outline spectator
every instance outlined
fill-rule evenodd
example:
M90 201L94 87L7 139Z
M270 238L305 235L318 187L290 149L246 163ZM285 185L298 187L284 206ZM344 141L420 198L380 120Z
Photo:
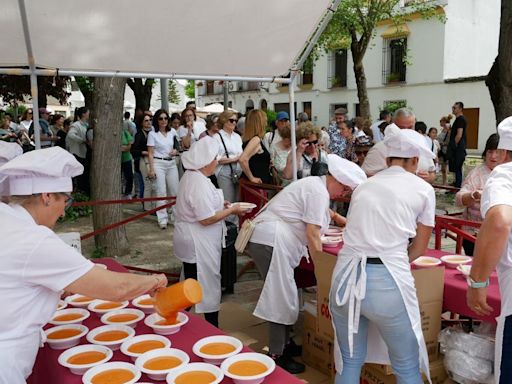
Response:
M23 129L28 133L29 130L33 120L33 110L34 109L30 108L23 112L20 123L20 129Z
M345 148L342 154L342 158L344 158L350 161L357 162L357 156L355 153L355 141L357 137L365 137L366 135L355 136L355 128L348 126L347 122L342 123L340 132L345 140L346 144Z
M273 122L271 131L266 133L262 141L263 144L270 153L272 152L274 146L281 140L280 131L284 126L289 126L289 117L288 113L284 111L279 111L276 116L276 120Z
M199 139L201 139L207 136L209 136L213 138L220 131L220 127L218 122L219 118L219 114L213 113L215 114L211 114L206 117L206 131L205 131L200 135Z
M455 177L454 187L460 188L462 184L463 173L462 168L465 160L466 152L466 139L467 123L465 118L463 115L463 110L464 106L462 102L456 102L452 107L452 112L456 117L451 130L449 143L447 152L447 156L449 161L449 166L450 172L454 172Z
M187 110L188 108L192 109L196 114L196 104L194 100L193 100L186 102L186 106ZM200 124L202 124L204 128L206 128L205 126L206 122L205 120L198 116L196 116L196 121Z
M181 115L181 121L182 125L178 128L177 133L182 145L183 149L189 149L193 143L200 139L198 138L204 130L206 130L204 123L200 123L197 119L195 109L189 107L184 109Z
M240 113L238 113L238 121L236 131L240 136L243 136L245 128L245 116Z
M328 153L329 152L330 138L328 133L327 132L327 128L324 126L321 127L320 147L320 148Z
M328 131L329 136L330 140L329 149L331 153L342 157L346 145L346 141L341 134L341 125L345 122L346 118L347 110L344 108L339 108L335 110L334 122L329 126Z
M50 130L55 141L54 140L54 145L57 145L65 149L65 141L64 143L60 142L62 141L62 135L58 135L58 132L63 130L64 124L65 119L63 115L59 114L56 114L52 116L51 121Z
M450 122L453 117L452 115L449 115L445 117L444 116L440 119L440 123L441 131L438 136L438 140L440 144L439 161L439 165L441 170L442 176L442 184L446 185L447 181L448 161L447 154L448 146L450 138L451 127Z
M365 136L360 137L356 138L355 143L355 153L357 157L357 165L362 166L366 158L366 156L373 145L373 144L369 137Z
M39 118L40 132L40 140L41 148L47 148L52 146L52 142L58 139L53 137L51 132L49 126L50 111L45 108L39 108L39 112L40 120ZM34 123L33 121L29 129L29 136L34 140Z
M0 119L0 140L7 142L18 142L17 135L11 128L10 124L11 120L10 121L10 116L4 115L2 119Z
M436 157L434 161L436 165L436 173L440 168L439 163L439 159L440 145L438 140L437 139L437 132L438 134L437 128L433 127L431 127L428 132L428 136L432 142L431 148L434 153Z
M300 112L298 115L297 123L299 124L304 122L308 122L309 121L309 117L307 113L305 112Z
M152 128L152 115L148 112L144 112L143 115L141 129L138 129L134 139L134 143L132 146L132 154L134 158L134 161L139 163L138 169L140 172L142 183L139 188L141 198L147 198L152 197L153 184L153 180L148 178L149 168L149 162L147 142L148 135ZM154 208L154 202L143 202L143 208L145 211Z
M428 148L431 148L432 152L434 152L433 143L432 139L427 135L427 126L424 122L420 121L419 121L415 123L415 127L414 129L424 137L426 143Z
M59 139L56 143L56 145L62 147L60 148L66 149L66 141L67 133L68 133L70 129L71 121L70 119L65 119L63 123L63 124L62 128L57 131L56 135Z
M10 120L10 126L11 130L17 134L19 133L19 127L14 118L12 114L8 112L5 112L5 116L9 118Z
M126 111L125 113L124 111L124 117L123 128L126 130L134 137L137 132L136 124L132 121L131 122L130 116L131 116L130 112Z
M125 184L124 189L124 199L132 199L133 181L133 158L130 151L134 140L128 128L130 127L124 126L122 131L121 140L121 168L124 179Z
M385 110L380 111L379 115L379 119L371 125L371 130L373 134L373 143L377 143L383 140L384 138L383 130L382 130L378 127L384 122L389 123L387 124L391 123L391 117L392 119L391 113L387 110L383 109Z
M361 116L357 116L353 121L353 126L354 130L353 134L355 137L366 136L371 137L369 138L373 140L373 133L371 129L371 125L372 125L370 120L362 117Z
M287 165L290 166L287 162L291 161L291 156L289 157L291 149L291 130L289 125L284 125L279 132L281 139L279 142L272 146L271 152L271 156L273 167L272 173L273 171L274 184L279 185L286 186L291 183L292 180L289 178L285 178L283 173Z
M90 192L88 167L89 167L87 160L88 144L87 133L89 126L89 117L90 113L87 107L79 107L75 113L75 122L71 124L70 129L66 137L66 145L70 153L74 155L78 162L84 166L84 173L74 178L77 189L88 194Z

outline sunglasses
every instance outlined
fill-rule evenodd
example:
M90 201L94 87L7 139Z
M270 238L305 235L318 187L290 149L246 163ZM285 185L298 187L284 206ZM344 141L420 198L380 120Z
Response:
M317 140L309 141L308 140L307 145L314 145L318 144L318 138Z
M231 123L237 123L237 119L229 119L227 120Z
M168 120L168 117L164 116L165 117L159 117L158 120L161 121Z
M147 122L151 122L151 119L145 119L142 121Z

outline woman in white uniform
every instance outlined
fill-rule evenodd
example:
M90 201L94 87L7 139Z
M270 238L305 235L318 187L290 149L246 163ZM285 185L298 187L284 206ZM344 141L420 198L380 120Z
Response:
M304 372L304 366L291 358L301 353L290 340L289 335L291 326L297 321L299 308L297 288L294 279L294 271L303 256L308 256L308 245L310 254L322 250L320 236L328 227L331 219L337 220L341 217L329 209L330 200L340 197L353 189L366 179L364 172L355 164L334 155L328 155L329 174L325 176L312 176L293 182L275 196L254 221L256 226L245 251L252 257L265 282L255 310L254 315L269 322L269 355L282 367L292 373Z
M164 275L145 276L126 273L117 273L99 268L61 240L52 230L58 218L62 216L65 208L70 199L69 193L72 189L72 177L83 173L83 166L68 152L58 146L46 149L31 151L13 159L0 167L0 184L8 182L10 205L0 203L0 250L0 321L0 384L23 384L31 372L38 349L42 343L41 328L53 317L62 291L77 293L99 299L123 301L166 286L167 280Z
M380 172L358 187L352 196L344 236L344 245L339 254L333 276L329 303L338 344L343 359L336 358L337 371L336 384L351 384L359 382L361 368L365 361L386 364L391 363L398 384L423 384L420 369L428 376L428 358L421 327L421 321L414 282L410 269L410 262L424 254L434 226L435 206L435 195L432 187L415 174L418 166L418 157L423 156L433 159L434 153L426 146L424 138L413 130L402 130L394 135L385 137L388 168Z
M180 182L176 202L176 219L174 233L174 248L175 256L183 262L183 266L185 278L196 278L203 288L203 300L195 306L196 313L205 313L205 320L218 327L218 314L221 297L221 284L220 267L224 234L224 219L230 215L240 215L247 211L236 204L230 205L224 198L222 190L216 188L208 177L213 174L218 164L217 157L219 150L219 143L211 137L204 137L182 156L182 161L186 171Z

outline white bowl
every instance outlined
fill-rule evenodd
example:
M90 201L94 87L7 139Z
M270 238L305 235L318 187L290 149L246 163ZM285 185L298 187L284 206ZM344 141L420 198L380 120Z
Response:
M70 305L74 307L86 307L95 300L95 299L82 295L78 294L74 294L65 298L65 301ZM89 300L81 301L75 301L78 299L83 299L81 298L86 298Z
M472 259L473 258L468 256L462 255L445 255L447 256L442 256L441 259L445 265L449 268L453 268L453 269L457 268L457 266L465 264L471 263Z
M95 366L108 362L112 358L113 354L112 350L106 346L86 344L85 345L81 345L71 348L60 354L58 360L59 364L70 369L72 373L79 375L83 375L87 370ZM100 352L105 354L105 358L96 362L87 364L77 364L69 363L67 360L71 357L80 353L90 352L95 351Z
M146 299L150 299L151 297L148 293L144 295L140 296L132 300L132 304L136 307L141 310L146 314L150 314L155 312L154 306L153 304L149 305L142 304L139 302Z
M343 232L343 229L339 227L331 226L330 226L325 233L324 236L330 236L341 237Z
M108 268L105 264L99 263L95 263L95 267L96 266L103 269L108 269Z
M95 300L89 304L88 307L89 310L98 314L101 314L109 312L116 310L122 309L128 306L129 302L127 301L121 302L117 302L102 300ZM111 308L98 308L96 307L103 304L107 304L108 303L116 303L119 305L118 306Z
M133 373L134 377L130 380L123 383L124 384L133 384L137 382L141 376L141 372L135 365L125 362L109 362L92 368L87 371L82 378L83 384L92 384L92 378L96 375L102 372L115 369L123 369L128 370Z
M57 310L61 310L66 308L68 304L67 303L66 301L61 299L60 301L59 299L59 302L57 306Z
M336 236L321 236L321 241L323 246L328 248L331 247L331 248L336 247L341 243L343 239L339 236L335 237Z
M165 345L161 348L171 348L171 341L167 337L159 335L151 334L145 334L143 335L139 335L129 339L122 343L121 348L120 347L122 353L130 357L134 361L145 352L139 353L129 351L129 349L132 345L140 342L152 340L155 341L160 341ZM159 347L154 349L160 349ZM150 351L145 351L148 352Z
M237 354L242 350L243 346L242 342L236 338L230 336L224 335L217 335L203 338L196 342L193 346L193 351L197 356L202 358L205 362L210 364L219 365L227 358ZM200 351L201 347L211 343L226 343L232 345L235 349L231 352L225 354L219 355L220 354L215 355L207 354Z
M456 269L464 275L464 276L469 277L471 269L471 265L467 265L459 264Z
M67 309L56 311L52 318L52 319L49 323L53 325L76 324L83 324L81 323L91 315L88 310L80 308L71 308ZM70 315L73 314L80 315L80 317L76 319L72 320L55 320L56 317L64 315Z
M44 331L47 337L46 343L47 342L51 349L67 349L75 346L79 344L81 338L86 335L89 330L86 326L78 324L68 324L66 325L62 325L50 328ZM62 339L49 339L47 336L55 332L64 329L76 329L80 330L80 333L74 336L68 338Z
M416 267L421 268L429 268L439 266L442 262L438 259L434 257L426 256L420 256L412 262Z
M224 360L220 367L224 374L226 376L231 378L235 384L259 384L264 380L266 376L270 375L275 369L275 363L273 359L266 355L258 353L252 352L247 353L241 353ZM228 369L234 363L243 360L253 360L262 363L267 366L267 371L258 375L248 376L241 376L230 373Z
M197 362L195 363L191 363L181 368L174 370L168 374L166 379L168 384L175 384L175 380L181 375L193 371L206 371L213 374L217 378L209 384L216 384L220 383L223 379L224 375L221 369L215 365L204 363Z
M145 314L141 310L128 308L123 308L125 309L121 309L108 312L102 315L100 320L103 324L112 325L127 325L133 328L135 328L138 322L144 318ZM138 316L133 320L122 322L108 320L113 316L118 315L122 315L125 314L130 314Z
M135 330L129 326L123 325L104 325L91 330L87 336L87 339L90 343L98 345L103 345L108 347L114 351L119 349L122 343L127 340L131 338L135 335ZM129 335L121 339L110 341L101 341L94 339L98 334L110 331L121 331L125 332Z
M180 311L177 317L177 323L172 325L158 325L154 323L165 319L156 313L154 313L145 318L144 323L148 326L153 329L156 334L164 335L168 335L176 333L180 330L182 326L186 324L189 320L188 316Z
M173 348L162 348L149 351L143 354L136 359L135 363L136 367L144 373L148 375L148 377L154 380L161 381L165 380L168 373L185 365L189 363L190 359L187 353L181 350ZM144 365L147 361L160 357L173 357L177 358L183 362L175 367L163 370L153 370L145 368Z

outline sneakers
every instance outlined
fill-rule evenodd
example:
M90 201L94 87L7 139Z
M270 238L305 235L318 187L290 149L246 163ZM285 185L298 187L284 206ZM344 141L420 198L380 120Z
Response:
M286 345L283 351L283 355L286 355L290 357L298 357L302 355L302 346L295 343L293 339L290 339L289 343Z
M304 372L305 370L305 365L296 361L291 357L284 354L280 356L268 354L274 360L276 364L285 370L292 374L299 374Z
M159 227L163 230L167 229L167 223L159 223Z

